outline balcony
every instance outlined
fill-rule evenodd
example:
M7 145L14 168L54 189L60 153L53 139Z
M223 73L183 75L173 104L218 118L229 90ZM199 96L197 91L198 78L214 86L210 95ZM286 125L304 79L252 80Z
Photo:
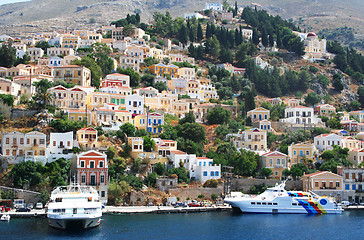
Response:
M320 187L320 189L327 190L336 190L336 187Z
M18 148L18 145L17 144L13 144L12 147L13 148Z
M358 189L360 190L355 190L356 193L364 193L364 190L362 189Z

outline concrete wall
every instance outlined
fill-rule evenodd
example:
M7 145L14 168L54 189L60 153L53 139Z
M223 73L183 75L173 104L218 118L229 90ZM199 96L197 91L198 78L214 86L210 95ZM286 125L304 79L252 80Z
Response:
M39 112L38 110L21 109L14 109L14 107L11 111L11 117L10 117L12 120L20 118L33 116Z
M186 201L188 197L192 200L193 199L197 199L198 195L202 194L206 197L204 198L207 199L211 200L211 195L214 194L221 196L221 195L223 191L223 187L222 185L217 188L203 188L199 187L189 188L184 188L170 189L169 188L168 193L172 195L180 198L180 201Z
M41 194L37 192L30 191L21 189L10 188L2 186L0 186L1 191L14 191L16 194L16 198L19 199L24 199L24 202L28 204L28 203L32 203L35 204L41 200Z
M252 186L257 185L265 184L268 186L275 186L277 182L279 184L283 181L276 179L248 179L242 178L240 179L232 179L231 182L231 191L242 191L246 193L248 193L249 190ZM301 180L299 181L287 181L286 184L286 190L295 190L299 191L303 190L303 184Z
M326 128L325 123L313 124L296 124L281 122L271 122L271 126L275 131L282 132L292 132L290 131L296 132L300 130L309 130L315 128L315 127Z

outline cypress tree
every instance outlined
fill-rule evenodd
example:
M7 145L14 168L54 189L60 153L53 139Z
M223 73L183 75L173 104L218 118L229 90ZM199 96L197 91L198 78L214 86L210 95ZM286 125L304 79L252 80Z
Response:
M202 28L200 23L198 24L197 33L197 41L200 42L203 38L203 33Z

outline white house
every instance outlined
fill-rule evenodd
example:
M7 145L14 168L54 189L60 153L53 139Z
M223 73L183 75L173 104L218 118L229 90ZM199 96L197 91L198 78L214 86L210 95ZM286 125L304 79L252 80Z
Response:
M314 138L314 142L315 146L319 151L332 150L334 145L341 146L342 144L342 137L336 134L332 133L330 134L322 134Z
M221 3L206 3L205 6L204 10L209 10L222 11L223 9L223 4Z
M128 96L126 96L125 100L126 110L132 113L141 114L143 114L144 110L144 101L143 97L140 96L136 94Z
M316 124L321 123L321 119L315 116L314 115L314 109L310 107L307 107L299 105L299 106L288 108L285 109L285 118L279 120L282 122L290 123L295 124Z
M60 158L70 159L73 158L73 153L68 153L67 150L72 150L74 146L73 134L72 130L71 132L61 133L50 133L50 139L48 147L46 151L47 159L48 157L48 162L51 162Z
M169 152L172 153L168 157L173 167L180 167L182 164L189 172L190 178L192 178L203 183L210 179L217 179L221 178L221 165L213 165L213 160L205 157L197 157L193 154L188 154L181 151L178 150Z

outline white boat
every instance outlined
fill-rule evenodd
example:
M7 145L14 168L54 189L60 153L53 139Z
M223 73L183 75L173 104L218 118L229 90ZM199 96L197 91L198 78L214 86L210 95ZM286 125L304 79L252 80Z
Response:
M52 191L48 207L47 215L49 226L60 229L73 228L79 228L83 229L95 227L100 225L102 214L102 204L100 201L98 193L94 188L74 184L69 186L59 187Z
M10 215L6 214L5 214L1 216L0 220L3 221L10 221Z
M313 214L331 213L340 214L344 210L335 201L328 197L316 195L315 193L311 193L298 191L285 191L285 181L284 183L268 189L260 195L253 197L240 194L232 194L225 197L224 202L235 208L239 208L244 213L271 213L275 214L282 213L290 213Z

